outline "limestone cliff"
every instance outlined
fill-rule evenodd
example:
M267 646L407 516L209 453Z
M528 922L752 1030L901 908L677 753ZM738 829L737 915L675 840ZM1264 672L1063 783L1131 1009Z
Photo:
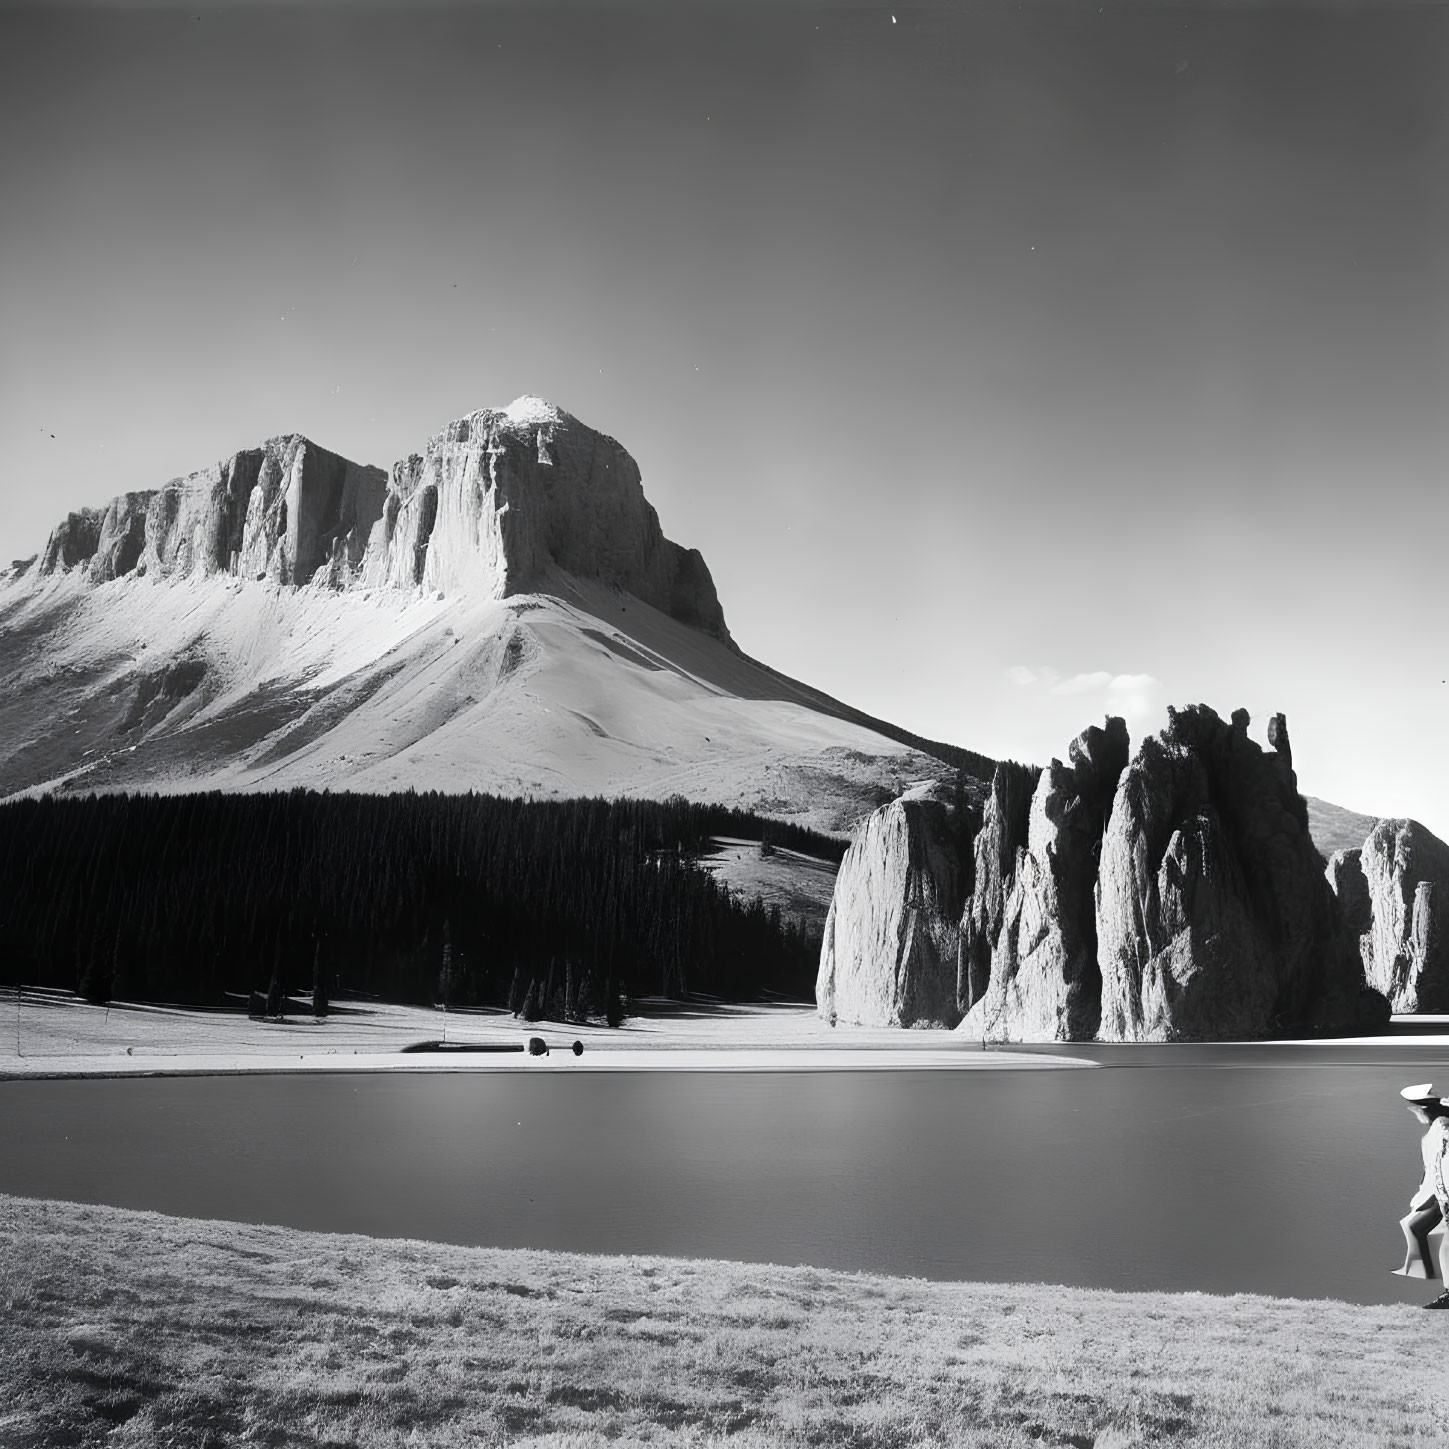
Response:
M981 825L972 847L972 889L961 920L957 991L959 1010L966 1012L985 996L989 983L992 958L1016 875L1018 856L1026 848L1032 796L1041 772L1038 768L1004 760L996 765Z
M104 508L74 512L53 531L41 558L41 574L82 568L97 583L132 573L179 577L223 573L285 584L414 588L495 598L548 588L558 571L603 582L636 597L678 620L731 643L704 558L664 538L655 510L644 496L637 464L619 444L537 398L521 398L505 409L483 409L449 425L390 472L357 465L298 436L280 437L156 490L121 495Z
M132 574L180 577L226 572L288 584L306 584L336 557L359 565L372 524L381 511L387 481L379 469L361 467L296 435L277 438L155 490L122 494L103 509L73 514L52 533L41 560L42 574L80 567L97 583Z
M999 765L971 848L964 813L952 823L907 800L877 812L848 856L837 881L818 988L822 1012L839 1020L881 1024L950 1019L934 1005L906 1007L912 993L938 1003L951 936L941 917L955 890L962 896L956 1002L962 1032L982 1039L1147 1041L1258 1038L1275 1034L1340 1034L1379 1030L1388 1019L1386 991L1366 982L1360 941L1406 1000L1449 1003L1449 969L1438 902L1449 896L1449 849L1415 826L1401 837L1382 826L1362 853L1337 858L1328 871L1312 840L1282 715L1270 720L1267 751L1248 738L1248 713L1239 709L1229 723L1202 705L1170 711L1166 729L1144 740L1129 761L1126 725L1120 718L1086 731L1044 772L1010 762Z
M95 554L98 544L103 514L101 510L83 509L71 513L52 530L40 559L40 573L51 574L87 563Z
M707 567L697 551L684 549L663 537L656 512L644 496L637 464L619 444L538 399L524 398L504 410L483 409L453 423L430 440L424 451L395 464L382 515L373 529L363 566L363 578L371 584L471 592L496 598L546 588L554 569L599 580L632 594L673 617L728 642L728 633Z
M917 788L871 814L842 860L824 934L816 994L818 1013L827 1021L871 1026L956 1025L960 1015L956 1001L958 925L967 890L971 807L935 785Z
M1237 711L1230 725L1202 705L1169 711L1169 724L1159 735L1144 740L1122 777L1103 841L1099 878L1097 926L1102 984L1100 1036L1103 1040L1249 1039L1309 1026L1327 989L1325 973L1340 961L1337 907L1308 831L1306 805L1297 791L1285 726L1278 716L1268 731L1275 748L1265 752L1247 736L1247 712Z
M1128 735L1124 719L1113 717L1103 727L1089 727L1070 744L1067 765L1055 759L1041 775L1031 799L1024 851L1019 856L992 949L988 984L984 995L973 1004L960 1029L969 1036L999 1040L1089 1041L1097 1034L1101 1007L1101 979L1097 958L1095 889L1101 844L1118 780L1128 760Z
M1337 850L1329 859L1325 873L1339 903L1340 913L1344 928L1359 937L1369 933L1372 927L1372 903L1362 864L1363 848Z
M1351 941L1360 964L1361 974L1366 985L1373 979L1372 962L1373 938L1373 904L1362 864L1363 848L1337 850L1328 861L1325 874L1337 901L1340 929Z
M1370 918L1364 937L1364 958L1369 984L1387 996L1395 1012L1449 1012L1449 847L1416 821L1405 819L1380 820L1368 837L1360 856L1360 867L1369 903Z

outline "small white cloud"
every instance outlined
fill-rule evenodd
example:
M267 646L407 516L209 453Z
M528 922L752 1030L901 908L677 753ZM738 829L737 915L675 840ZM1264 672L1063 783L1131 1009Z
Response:
M1150 674L1113 674L1105 670L1083 671L1065 677L1054 667L1047 665L1028 666L1016 665L1006 671L1009 682L1022 687L1033 687L1051 695L1069 697L1098 695L1107 714L1121 715L1131 724L1147 723L1162 712L1164 688L1160 681Z
M1051 685L1051 692L1060 695L1071 695L1089 692L1112 686L1113 677L1105 671L1094 671L1087 673L1080 673L1058 681Z

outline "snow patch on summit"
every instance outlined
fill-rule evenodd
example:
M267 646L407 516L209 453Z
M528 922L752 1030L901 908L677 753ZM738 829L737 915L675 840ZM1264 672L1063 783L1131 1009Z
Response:
M513 400L501 413L511 422L521 424L542 424L555 423L561 420L562 413L547 401L534 395L526 394Z

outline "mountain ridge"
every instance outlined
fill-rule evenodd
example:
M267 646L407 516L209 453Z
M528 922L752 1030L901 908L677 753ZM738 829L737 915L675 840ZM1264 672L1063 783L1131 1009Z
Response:
M617 443L540 400L528 398L452 421L384 476L290 433L150 491L130 493L62 521L36 564L0 572L0 796L49 790L474 789L517 795L686 794L845 834L876 805L945 768L985 777L993 762L875 718L745 655L731 639L704 557L665 538L631 459Z
M541 399L526 395L501 409L477 409L432 434L422 450L394 463L390 472L355 463L299 434L284 434L157 488L120 494L101 507L72 511L52 532L38 562L42 576L79 569L98 584L131 574L185 577L221 574L283 584L466 591L497 599L545 587L555 570L598 577L731 644L721 607L703 556L666 538L644 493L637 463L618 442Z

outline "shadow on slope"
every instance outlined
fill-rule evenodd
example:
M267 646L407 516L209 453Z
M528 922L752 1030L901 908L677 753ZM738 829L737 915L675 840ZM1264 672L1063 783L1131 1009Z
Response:
M790 678L736 649L725 645L600 582L559 574L551 581L561 599L614 626L654 658L654 667L671 666L723 694L743 699L784 701L849 722L937 759L977 779L989 781L996 761L975 751L920 736L854 708L806 684Z

